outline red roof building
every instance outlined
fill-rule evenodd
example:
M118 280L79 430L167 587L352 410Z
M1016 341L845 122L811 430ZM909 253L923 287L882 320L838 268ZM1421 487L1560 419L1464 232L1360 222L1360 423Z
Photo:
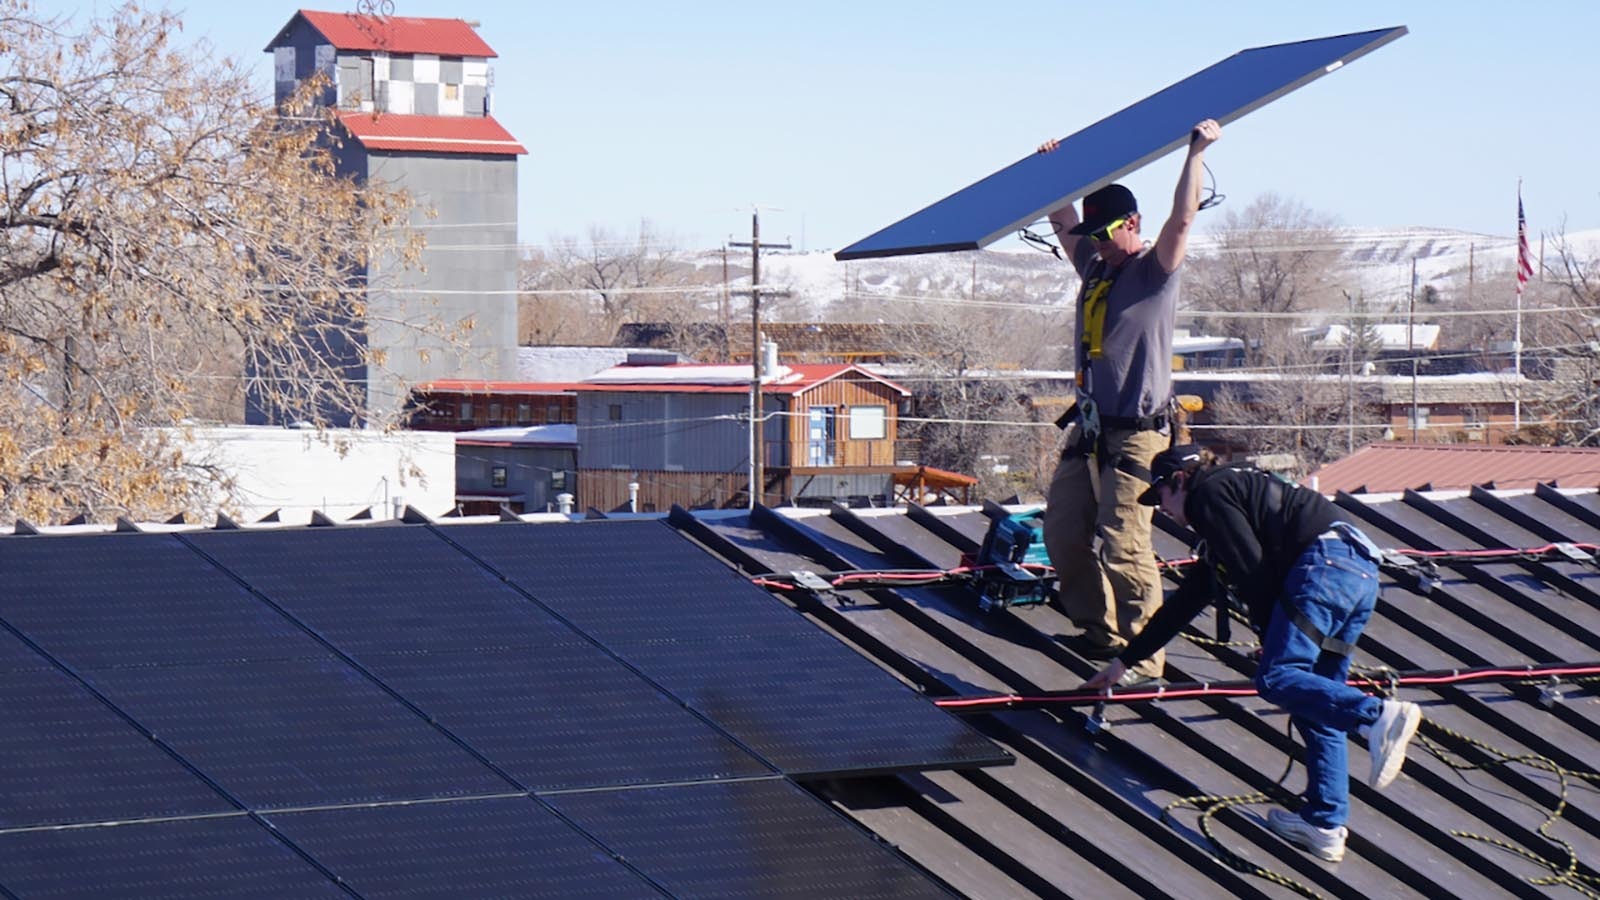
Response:
M301 9L296 14L296 19L303 19L338 50L377 51L393 54L430 54L449 56L492 58L498 56L465 20L457 19L362 15L355 13L340 13ZM296 24L293 18L285 30Z
M1305 483L1326 494L1342 492L1388 493L1408 490L1461 490L1476 486L1490 486L1501 489L1532 488L1542 483L1570 487L1600 487L1600 449L1587 448L1376 443L1312 472Z

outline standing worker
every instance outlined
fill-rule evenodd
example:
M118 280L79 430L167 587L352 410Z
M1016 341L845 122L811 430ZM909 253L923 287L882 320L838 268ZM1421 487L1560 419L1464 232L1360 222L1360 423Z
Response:
M1422 714L1416 703L1379 699L1346 684L1356 641L1374 609L1379 588L1379 549L1320 494L1252 468L1217 467L1214 456L1193 444L1163 450L1152 462L1153 483L1138 502L1158 506L1179 525L1191 528L1199 538L1197 567L1186 574L1179 589L1120 655L1084 684L1086 690L1103 691L1118 683L1126 670L1159 649L1210 602L1218 601L1218 616L1228 615L1226 589L1243 604L1263 646L1254 681L1261 697L1285 709L1306 743L1307 788L1299 816L1275 807L1267 817L1267 826L1285 840L1327 861L1338 862L1344 855L1349 807L1346 739L1352 731L1367 739L1371 765L1368 782L1381 790L1397 776Z
M1114 658L1160 607L1163 595L1150 534L1152 513L1135 501L1148 484L1150 459L1170 444L1172 335L1188 238L1200 206L1204 150L1221 137L1220 124L1208 118L1195 126L1175 192L1172 211L1152 246L1141 238L1141 218L1133 195L1124 185L1112 184L1086 195L1082 221L1070 202L1049 215L1063 250L1082 279L1075 326L1077 403L1064 419L1065 447L1048 489L1043 541L1059 580L1058 599L1062 613L1082 630L1075 648L1093 660ZM1165 659L1158 651L1128 673L1127 685L1160 677ZM1051 153L1058 143L1049 140L1038 152Z

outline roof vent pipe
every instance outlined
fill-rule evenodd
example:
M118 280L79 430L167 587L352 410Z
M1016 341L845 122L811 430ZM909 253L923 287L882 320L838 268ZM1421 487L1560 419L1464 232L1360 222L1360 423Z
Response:
M771 379L778 373L778 346L776 342L771 340L764 340L762 344L762 374L765 379Z

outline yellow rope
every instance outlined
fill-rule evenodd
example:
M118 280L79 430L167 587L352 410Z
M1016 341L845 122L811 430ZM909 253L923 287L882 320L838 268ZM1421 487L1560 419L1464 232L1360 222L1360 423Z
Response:
M1532 753L1516 755L1503 751L1426 718L1422 722L1431 730L1472 746L1496 758L1488 763L1471 763L1420 732L1417 737L1422 746L1445 765L1458 772L1486 769L1490 766L1518 763L1556 775L1560 786L1559 799L1537 831L1541 836L1562 848L1566 857L1565 863L1551 860L1529 849L1495 837L1457 829L1449 832L1458 838L1486 843L1522 857L1555 873L1551 875L1527 878L1530 884L1543 887L1565 885L1586 897L1600 899L1600 893L1589 886L1600 887L1600 879L1578 872L1578 859L1573 844L1550 833L1549 829L1559 820L1567 805L1570 779L1600 783L1600 772L1566 769L1547 757Z
M1322 896L1306 885L1285 875L1252 862L1227 848L1211 830L1210 820L1216 813L1234 806L1262 804L1273 802L1265 792L1239 795L1202 795L1177 799L1166 805L1161 812L1162 821L1172 827L1171 810L1180 807L1189 807L1200 811L1199 828L1209 843L1215 856L1225 864L1238 871L1268 880L1311 900L1322 900Z
M1529 884L1542 887L1565 886L1592 900L1600 900L1600 878L1579 872L1577 852L1571 843L1550 833L1549 829L1559 820L1568 803L1568 783L1575 778L1600 785L1600 772L1568 769L1537 753L1510 754L1426 718L1421 723L1428 729L1474 747L1497 759L1486 763L1471 763L1419 731L1416 739L1435 758L1457 772L1486 769L1490 766L1518 763L1555 775L1560 783L1559 800L1536 832L1565 851L1565 862L1551 860L1527 848L1496 837L1458 829L1449 832L1453 837L1490 844L1551 871L1551 875L1527 877ZM1201 795L1176 799L1162 809L1161 820L1172 827L1171 811L1182 806L1200 811L1199 827L1218 859L1238 871L1268 880L1310 899L1320 896L1303 883L1249 861L1223 845L1210 828L1210 818L1220 811L1235 806L1261 804L1273 801L1265 792L1236 795ZM1360 678L1380 697L1390 697L1399 674L1387 666L1351 667L1364 673ZM1277 782L1281 786L1293 766L1293 757ZM1538 685L1543 682L1530 681L1523 684Z

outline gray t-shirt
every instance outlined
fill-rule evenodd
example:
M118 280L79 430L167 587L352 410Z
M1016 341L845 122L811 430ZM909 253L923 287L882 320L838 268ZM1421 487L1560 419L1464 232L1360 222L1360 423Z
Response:
M1087 388L1101 416L1144 417L1166 410L1171 394L1172 337L1181 280L1180 271L1169 275L1162 268L1151 246L1146 248L1112 275L1113 281L1105 299L1106 309L1101 336L1102 355L1090 360L1082 342L1085 315L1083 290L1079 293L1072 343L1075 349L1078 371L1087 371ZM1091 241L1080 240L1070 260L1084 282L1111 274L1095 253Z

